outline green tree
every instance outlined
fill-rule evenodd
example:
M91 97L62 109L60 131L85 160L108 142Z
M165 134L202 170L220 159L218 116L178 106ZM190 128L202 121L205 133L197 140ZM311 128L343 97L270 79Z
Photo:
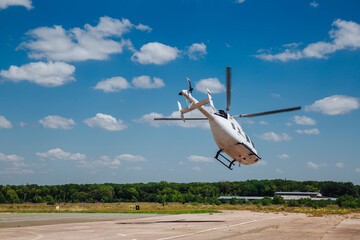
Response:
M2 192L0 192L0 205L2 203L6 203L6 199Z
M35 203L39 203L43 202L43 198L40 196L37 195L33 197L32 202Z
M87 198L88 198L88 194L85 192L80 191L82 192L77 192L73 194L71 198L73 202L86 202Z
M12 203L16 203L20 202L19 198L15 190L14 190L9 187L8 187L5 193L6 193L5 196L7 200L7 202Z
M336 201L336 202L340 207L349 208L355 208L357 207L357 203L355 198L353 196L347 195L346 195L339 197Z
M262 200L262 204L263 206L267 206L271 205L271 199L267 196L265 196Z
M308 192L320 192L319 189L318 189L315 187L311 185L306 185L305 187L305 191Z
M284 204L285 202L282 196L276 195L272 198L272 203L277 205Z
M48 194L45 198L45 202L46 201L48 205L55 205L55 202L52 196Z
M291 207L295 207L299 206L299 205L298 201L292 199L287 202L287 206Z

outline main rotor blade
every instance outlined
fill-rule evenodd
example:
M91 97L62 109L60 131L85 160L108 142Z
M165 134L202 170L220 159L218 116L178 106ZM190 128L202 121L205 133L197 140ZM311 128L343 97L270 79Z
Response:
M226 67L226 73L227 87L226 85L227 89L226 88L227 101L226 112L229 112L230 107L231 103L231 69L230 67Z
M279 113L292 111L299 110L302 108L299 106L297 107L289 108L276 110L263 112L248 114L241 114L238 116L233 116L237 118L248 117L254 117L266 115Z
M154 118L154 120L209 120L206 118L183 118L185 119L181 118Z

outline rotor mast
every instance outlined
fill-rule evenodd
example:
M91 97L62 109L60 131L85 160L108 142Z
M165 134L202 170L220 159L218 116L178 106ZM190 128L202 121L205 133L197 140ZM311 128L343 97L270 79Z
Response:
M227 87L226 91L227 99L226 112L228 113L230 108L231 102L231 69L230 67L226 67L226 80L227 84L226 88Z

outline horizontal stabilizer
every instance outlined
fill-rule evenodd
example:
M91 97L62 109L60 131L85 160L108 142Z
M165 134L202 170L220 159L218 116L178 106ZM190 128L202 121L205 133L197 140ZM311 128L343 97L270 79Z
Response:
M209 103L210 101L208 97L207 99L203 100L203 101L191 104L190 106L180 110L181 114L183 114L198 108Z

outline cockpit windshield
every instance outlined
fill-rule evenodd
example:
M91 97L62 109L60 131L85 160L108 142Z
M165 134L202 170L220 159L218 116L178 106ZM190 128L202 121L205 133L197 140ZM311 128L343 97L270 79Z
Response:
M228 114L223 110L219 110L219 111L215 113L217 115L222 117L226 119L228 118Z

